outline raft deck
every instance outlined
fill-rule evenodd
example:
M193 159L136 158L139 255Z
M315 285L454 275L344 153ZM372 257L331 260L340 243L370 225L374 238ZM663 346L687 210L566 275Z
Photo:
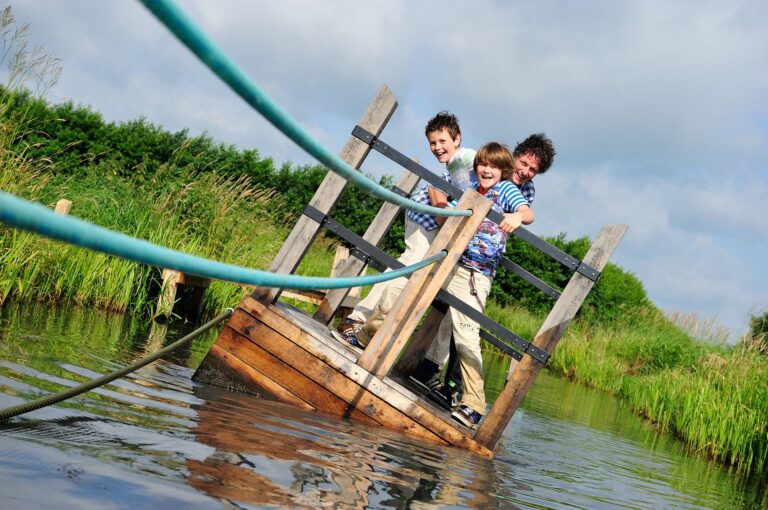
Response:
M281 302L266 304L248 296L243 300L211 349L195 377L196 381L209 382L212 377L217 384L258 393L266 393L309 410L318 410L403 432L435 443L458 446L491 458L492 451L473 440L474 431L452 419L449 411L435 404L406 376L396 373L386 377L378 377L357 365L362 350L336 339L329 329L300 310Z

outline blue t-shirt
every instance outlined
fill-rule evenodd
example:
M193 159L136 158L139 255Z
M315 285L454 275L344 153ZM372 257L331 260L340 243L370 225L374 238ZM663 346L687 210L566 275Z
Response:
M495 276L496 269L501 261L505 249L507 234L494 222L486 218L482 223L473 237L459 260L460 264L467 268L476 270L491 278ZM485 198L493 201L492 209L502 214L506 211L514 212L520 207L528 204L519 189L509 181L500 181L485 193Z

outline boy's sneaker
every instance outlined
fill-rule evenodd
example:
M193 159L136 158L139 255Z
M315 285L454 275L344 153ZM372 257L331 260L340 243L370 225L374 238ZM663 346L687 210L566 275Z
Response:
M349 332L356 334L362 327L364 323L360 321L349 318L345 318L337 327L337 331L343 335L347 334Z
M334 330L330 330L333 337L340 341L348 343L356 347L363 348L359 342L358 342L356 337L354 333L342 334Z
M465 405L461 404L457 410L453 412L451 416L456 420L463 424L472 429L476 428L482 418L482 415Z
M358 341L356 337L355 332L349 331L343 334L342 333L342 337L350 344L355 347L357 347L363 349L363 347Z

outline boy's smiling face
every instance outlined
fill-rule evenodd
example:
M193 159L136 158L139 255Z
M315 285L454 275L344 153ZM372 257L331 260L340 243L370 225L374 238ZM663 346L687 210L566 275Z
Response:
M457 135L456 139L453 139L446 129L441 129L439 130L430 132L427 137L431 151L438 161L442 163L448 163L460 145L460 135Z
M497 167L487 163L478 163L476 171L479 185L485 190L488 190L501 180L502 170Z

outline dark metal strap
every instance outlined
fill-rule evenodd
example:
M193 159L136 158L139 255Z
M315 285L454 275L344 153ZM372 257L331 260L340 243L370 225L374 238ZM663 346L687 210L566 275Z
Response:
M356 246L351 255L383 272L386 268L397 269L405 266L402 263L381 249L365 240L330 217L309 204L304 211L305 215L327 228L346 241ZM487 329L522 352L528 354L544 365L549 358L549 354L487 317L480 311L468 305L443 289L437 293L437 300L450 306L478 322L480 326Z
M391 160L425 180L448 195L452 200L461 196L461 190L452 184L445 181L438 176L391 147L360 126L355 126L351 134L364 142ZM597 281L600 275L599 271L573 257L556 247L548 243L521 226L516 229L513 234L541 251L566 267L583 275L593 281ZM503 215L492 210L486 216L498 224L503 220Z

